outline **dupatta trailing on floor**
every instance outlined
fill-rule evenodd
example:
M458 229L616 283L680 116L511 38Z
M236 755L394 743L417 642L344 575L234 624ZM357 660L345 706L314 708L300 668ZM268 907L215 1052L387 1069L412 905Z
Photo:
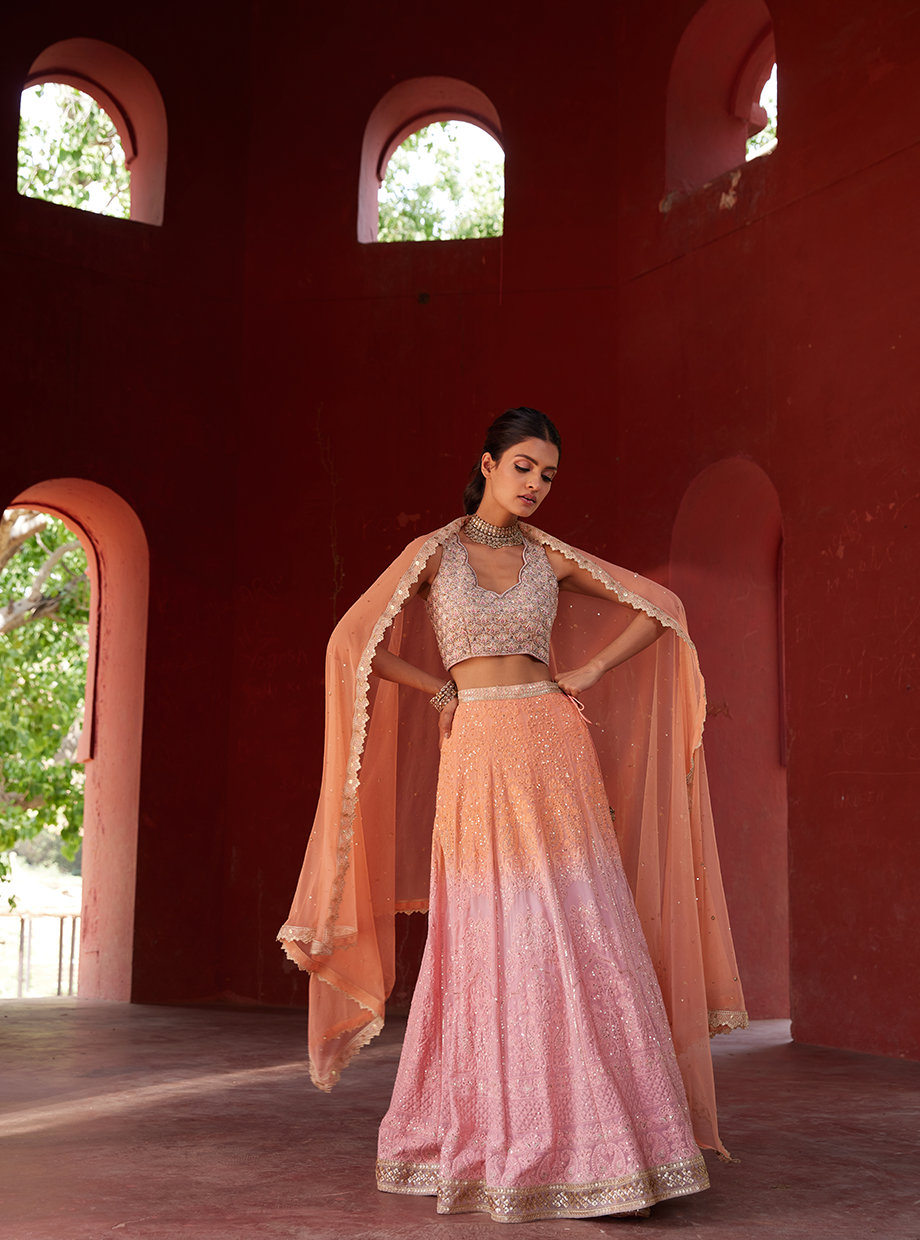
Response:
M352 1056L383 1028L385 1001L394 983L394 915L427 909L431 842L438 761L436 720L425 695L370 676L371 662L380 645L440 677L444 672L422 599L407 597L432 554L464 524L462 518L410 544L346 614L334 631L327 650L325 755L319 803L291 913L278 936L289 958L311 974L309 1041L312 1080L329 1091ZM624 607L606 607L603 600L562 591L551 643L551 673L580 666L631 622L630 608L655 616L666 628L657 642L607 675L585 697L625 869L660 984L699 1145L724 1152L718 1133L709 1038L712 1033L747 1025L721 880L701 744L705 712L704 686L680 601L665 587L577 550L525 524L525 535L563 554L596 577Z

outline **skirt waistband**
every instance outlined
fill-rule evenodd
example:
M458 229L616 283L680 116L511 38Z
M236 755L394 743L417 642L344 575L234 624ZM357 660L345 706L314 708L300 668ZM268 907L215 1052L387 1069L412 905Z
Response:
M558 685L551 680L524 684L503 686L492 686L458 690L458 698L460 703L475 701L517 699L533 697L562 692Z

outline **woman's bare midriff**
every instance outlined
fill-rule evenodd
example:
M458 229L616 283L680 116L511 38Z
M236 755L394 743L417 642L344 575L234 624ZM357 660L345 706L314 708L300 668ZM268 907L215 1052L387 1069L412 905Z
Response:
M466 689L534 683L551 680L548 665L528 655L516 654L503 656L475 657L456 664L449 672L460 690Z

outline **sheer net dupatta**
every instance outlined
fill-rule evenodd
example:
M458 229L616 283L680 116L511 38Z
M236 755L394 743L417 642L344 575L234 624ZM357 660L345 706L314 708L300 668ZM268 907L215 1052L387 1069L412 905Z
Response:
M344 616L332 634L327 651L324 767L319 802L291 912L278 937L288 957L311 974L308 1035L312 1081L321 1089L329 1091L352 1056L382 1029L385 1002L394 982L394 912L427 909L431 835L437 775L437 725L425 695L370 677L370 665L381 642L398 655L408 633L412 662L442 676L443 672L422 602L416 598L406 607L408 594L431 555L460 521L411 544Z
M313 1081L329 1090L352 1055L380 1030L394 974L394 914L427 908L429 860L437 774L437 731L426 695L369 678L372 656L381 642L411 662L443 677L432 630L418 598L405 606L408 593L432 554L463 522L459 520L410 545L345 616L333 634L327 654L326 745L320 801L291 915L278 936L291 959L311 973L309 1043ZM525 533L585 567L623 604L656 616L667 628L661 640L607 676L585 696L625 867L662 991L699 1144L725 1152L718 1136L709 1032L747 1024L721 884L701 746L706 701L695 650L687 635L682 605L668 590L632 573L589 556L526 526ZM562 592L552 642L552 672L581 665L632 619L626 608L607 608L600 600Z
M660 640L609 674L584 697L602 767L623 862L662 991L698 1143L727 1155L718 1133L709 1037L747 1024L721 879L701 741L705 716L705 694L695 649L687 634L682 603L670 591L627 570L584 555L534 530L532 534L585 567L623 602L656 617L666 628ZM602 603L563 591L554 632L554 670L580 665L611 639L613 626L625 627L633 619L629 612L613 609L615 618L601 616Z

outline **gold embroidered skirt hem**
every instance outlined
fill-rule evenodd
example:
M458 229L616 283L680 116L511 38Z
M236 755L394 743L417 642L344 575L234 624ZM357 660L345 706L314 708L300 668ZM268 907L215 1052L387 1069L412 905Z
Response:
M585 1218L621 1214L632 1214L662 1201L704 1190L709 1186L708 1174L702 1154L679 1162L614 1179L587 1184L552 1184L529 1187L490 1186L481 1181L445 1181L440 1179L438 1164L416 1164L377 1160L377 1184L380 1191L410 1195L437 1196L437 1214L488 1213L495 1222L527 1222L553 1218Z

